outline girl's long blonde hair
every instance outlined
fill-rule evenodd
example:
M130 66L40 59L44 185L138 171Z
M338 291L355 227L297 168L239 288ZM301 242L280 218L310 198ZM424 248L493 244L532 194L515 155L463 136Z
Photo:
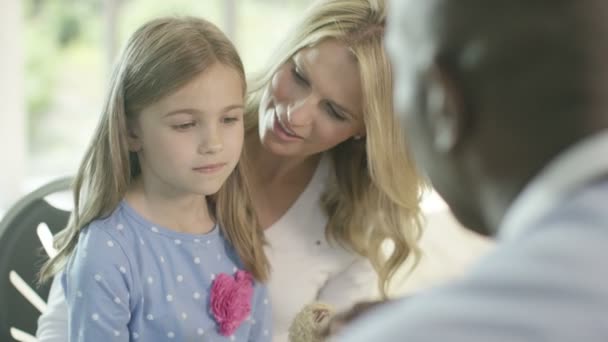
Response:
M54 240L59 253L42 267L40 281L45 281L64 268L68 258L75 249L81 229L93 221L111 214L125 195L133 181L141 172L136 153L128 151L127 136L127 126L145 107L174 92L216 63L221 63L238 71L243 80L243 94L246 92L244 68L236 49L224 34L214 25L200 18L188 17L166 17L150 21L137 30L130 38L114 71L102 114L95 133L82 161L74 182L74 209L67 227ZM245 267L259 280L264 281L268 278L269 264L263 250L264 238L251 203L247 178L246 163L239 162L218 193L210 198L210 206L228 241L233 245ZM245 159L244 150L241 159Z
M350 139L338 145L330 151L334 171L329 187L322 197L322 202L329 219L326 231L328 238L368 258L379 275L378 289L385 298L390 289L390 281L409 256L414 255L414 266L420 257L418 242L422 229L420 202L424 182L417 172L405 146L405 140L394 112L392 100L392 73L390 64L383 45L386 15L386 9L384 0L321 0L314 3L304 15L302 20L281 45L271 64L260 74L249 81L249 94L246 106L246 134L257 134L259 102L262 95L276 71L296 53L303 48L313 46L326 39L335 39L345 44L357 59L363 90L363 117L366 129L366 139L359 141Z

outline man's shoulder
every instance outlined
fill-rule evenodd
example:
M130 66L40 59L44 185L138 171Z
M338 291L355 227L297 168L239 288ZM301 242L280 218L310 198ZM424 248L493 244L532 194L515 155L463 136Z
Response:
M535 341L539 340L556 341L604 341L608 333L608 325L597 325L598 320L608 318L608 277L602 266L608 257L608 232L600 236L572 233L570 228L554 227L548 225L546 230L536 230L535 234L523 239L497 244L494 250L484 257L464 276L450 283L407 298L372 315L366 320L362 320L342 341L439 341L444 340L473 342L490 341Z

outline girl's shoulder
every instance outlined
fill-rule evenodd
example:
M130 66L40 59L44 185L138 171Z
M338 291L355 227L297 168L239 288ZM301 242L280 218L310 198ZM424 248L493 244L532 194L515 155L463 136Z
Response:
M111 247L120 247L129 251L135 243L139 240L137 235L138 223L129 218L129 214L124 206L122 202L110 214L92 221L82 228L79 241L79 245L91 245L91 248L98 248L98 246L105 245Z

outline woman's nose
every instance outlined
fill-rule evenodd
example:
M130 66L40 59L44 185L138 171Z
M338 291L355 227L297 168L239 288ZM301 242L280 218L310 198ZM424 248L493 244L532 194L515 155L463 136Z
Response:
M284 108L285 113L284 114L287 121L290 125L295 127L300 126L307 126L311 124L314 120L317 111L314 105L312 105L312 100L310 96L300 99L289 104Z

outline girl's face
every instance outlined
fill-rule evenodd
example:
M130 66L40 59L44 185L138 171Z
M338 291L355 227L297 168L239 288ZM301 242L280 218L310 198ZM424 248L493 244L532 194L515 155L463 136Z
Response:
M259 132L262 143L266 149L278 155L287 156L307 156L328 150L340 143L356 135L364 135L365 130L362 120L362 90L357 61L345 45L335 40L325 40L313 47L305 48L296 53L289 61L278 69L264 93L259 108Z
M188 194L209 195L217 192L235 167L239 159L243 142L243 94L242 79L238 72L230 67L216 63L174 93L165 97L143 109L131 130L130 149L138 152L144 183L148 191L152 191L172 197Z

